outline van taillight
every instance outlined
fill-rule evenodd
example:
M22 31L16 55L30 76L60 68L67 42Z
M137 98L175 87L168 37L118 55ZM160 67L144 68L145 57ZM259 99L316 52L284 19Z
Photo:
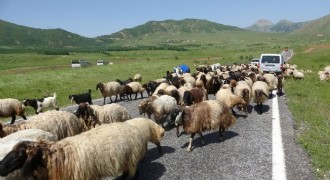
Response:
M260 63L258 63L257 67L260 68Z

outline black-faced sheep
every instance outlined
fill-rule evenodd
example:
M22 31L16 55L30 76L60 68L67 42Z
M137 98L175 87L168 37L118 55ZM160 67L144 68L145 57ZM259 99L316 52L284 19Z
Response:
M121 86L118 82L113 82L103 83L101 82L96 85L96 90L100 89L100 92L104 98L103 106L105 103L106 96L107 97L111 98L110 99L111 104L113 102L111 96L116 96L115 101L115 102L117 101L117 97L120 92Z
M149 120L150 118L153 113L151 110L150 105L153 101L159 97L160 96L154 95L151 96L146 99L141 100L138 106L139 114L141 115L147 113Z
M101 106L97 105L90 105L87 103L80 103L75 113L78 118L82 117L85 123L85 129L89 129L93 126L94 128L96 124L106 124L116 122L122 122L131 118L131 116L127 109L123 106L115 103Z
M197 132L202 138L202 142L204 145L204 138L202 134L203 131L214 129L219 129L219 140L223 140L225 130L227 129L236 122L236 119L231 112L229 107L223 103L215 100L208 100L198 103L192 105L184 107L183 110L178 113L175 119L175 123L178 127L178 125L183 125L183 128L186 133L191 135L189 139L189 144L187 148L189 152L192 150L192 142L195 135Z
M22 117L25 121L27 119L25 115L25 106L19 100L11 98L6 98L8 99L0 99L0 117L4 118L8 117L12 117L11 124L13 124L14 123L16 119L16 115L18 115Z
M8 153L1 163L0 168L0 175L5 176L9 173L17 169L22 168L22 176L27 179L33 178L38 167L45 167L47 170L48 179L52 180L91 179L99 179L110 176L115 177L122 176L122 179L133 179L136 173L138 164L144 157L147 149L146 145L148 141L142 131L135 127L126 123L114 123L103 125L75 136L66 138L56 142L49 142L45 141L35 142L26 141L16 144L12 151Z
M151 96L154 92L160 83L158 83L154 81L149 81L148 83L144 84L143 85L144 88L146 89L148 96Z
M11 134L1 139L0 140L0 161L10 152L17 143L27 140L37 142L35 141L43 140L52 141L56 141L56 139L54 135L48 132L38 129L26 129ZM21 174L19 170L18 170L11 173L6 177L4 178L0 177L0 179L23 179L20 174ZM42 173L38 175L38 179L42 179L45 178L43 173Z
M253 102L257 104L257 109L258 109L260 114L261 114L263 110L263 106L262 104L266 101L267 101L269 94L269 87L266 82L261 81L257 81L253 84L252 89L252 98Z
M73 100L76 104L80 104L81 103L86 102L90 104L94 104L92 102L91 92L91 89L89 89L87 93L77 94L69 95L69 99L70 99L72 104Z
M137 94L140 93L142 99L143 97L143 93L145 89L146 88L143 88L142 84L141 84L138 82L131 82L126 85L130 86L132 89L133 93L135 93L135 99L137 99Z
M200 88L193 88L189 91L185 91L183 95L183 101L184 105L189 106L193 104L193 103L197 103L205 100L208 100L208 96L206 92L205 93L204 89Z
M1 138L6 136L17 131L25 129L40 129L51 133L55 136L57 140L62 139L66 137L75 135L81 133L83 129L80 120L72 113L65 111L56 111L52 110L30 117L28 121L24 121L18 124L8 125L4 125L0 124L0 136Z
M57 95L58 94L54 93L53 96L48 97L44 98L34 99L25 99L23 100L23 104L26 106L30 106L34 108L35 109L35 113L37 114L43 111L43 109L49 107L53 107L57 110L59 110L59 106L57 104L57 99L56 101Z
M126 95L127 100L132 100L132 97L131 96L133 92L133 89L128 85L123 85L121 89L119 95L120 93L120 98L122 101L122 98L125 98Z

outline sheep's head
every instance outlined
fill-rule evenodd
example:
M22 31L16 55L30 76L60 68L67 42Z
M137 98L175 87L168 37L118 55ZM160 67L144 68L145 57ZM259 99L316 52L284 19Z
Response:
M6 133L4 132L2 123L0 123L0 138L2 138L6 136Z
M102 82L98 83L96 86L96 90L100 89L101 93L103 91L105 86L104 85Z
M173 122L175 122L175 126L179 126L183 124L183 122L184 112L181 110L180 110L175 117L175 121Z
M0 167L0 175L2 176L6 176L10 173L20 168L22 168L28 158L28 149L32 142L26 141L22 141L24 142L17 143L9 153L5 156L1 162Z

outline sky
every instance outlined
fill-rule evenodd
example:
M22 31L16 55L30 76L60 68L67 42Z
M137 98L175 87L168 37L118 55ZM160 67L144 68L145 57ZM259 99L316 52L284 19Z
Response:
M161 21L171 19L176 20L180 20L188 18L203 19L222 24L244 28L250 26L260 19L266 19L270 21L274 24L284 19L294 22L303 22L317 19L330 14L330 0L0 0L0 19L17 24L35 28L48 29L60 28L73 33L88 37L95 37L114 33L126 28L132 28L150 21Z

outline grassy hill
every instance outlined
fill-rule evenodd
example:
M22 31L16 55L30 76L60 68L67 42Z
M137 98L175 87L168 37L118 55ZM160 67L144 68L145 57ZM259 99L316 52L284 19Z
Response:
M133 28L128 29L124 29L121 31L112 34L99 37L101 39L120 39L141 38L149 35L162 33L163 34L169 34L192 33L213 33L221 31L241 31L242 29L233 26L229 26L212 22L206 20L192 19L186 19L182 20L176 20L154 21L150 21L142 25L137 26Z
M305 35L310 35L314 36L319 35L319 36L326 35L330 35L330 15L328 15L321 18L311 21L304 23L304 25L300 28L292 32L292 34Z
M98 47L103 46L104 42L100 40L92 38L88 38L66 31L62 29L42 29L32 28L15 24L0 20L0 50L23 49L31 50L50 49L66 49L70 50L85 49L92 47Z

